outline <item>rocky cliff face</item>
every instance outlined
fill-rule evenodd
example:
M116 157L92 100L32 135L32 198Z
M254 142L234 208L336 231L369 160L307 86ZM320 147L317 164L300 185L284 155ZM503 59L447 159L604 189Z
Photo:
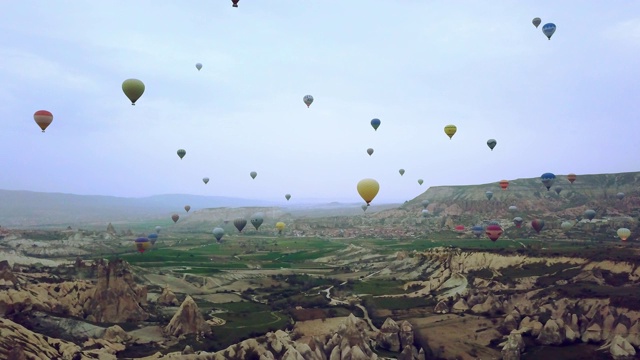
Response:
M166 334L177 337L182 335L193 334L206 334L211 333L211 326L206 322L197 305L191 296L187 296L176 313L172 318L164 330Z
M87 316L87 320L97 322L119 323L130 321L139 321L146 320L150 315L140 306L146 304L147 295L146 287L139 286L134 282L132 274L127 264L121 260L107 262L102 261L98 263L98 279L95 287L89 299L84 306L84 310Z

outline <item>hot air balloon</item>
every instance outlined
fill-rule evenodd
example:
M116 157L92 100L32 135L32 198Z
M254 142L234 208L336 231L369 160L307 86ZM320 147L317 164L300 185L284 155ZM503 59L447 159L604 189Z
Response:
M491 199L493 196L493 192L491 191L487 191L486 190L485 195L489 201L490 199L491 201Z
M520 217L516 217L512 220L516 228L521 228L522 225L524 220Z
M569 221L563 221L561 224L561 229L566 232L570 230L573 226L573 223Z
M264 214L261 212L257 212L252 216L250 220L251 223L255 228L257 231L263 222L264 218Z
M556 176L552 173L545 173L541 175L541 181L547 189L549 191L555 180Z
M243 218L236 218L233 222L234 225L239 232L242 232L247 223L247 220Z
M361 208L365 213L368 208L368 205L367 204L363 204L362 206L361 204Z
M617 231L617 235L619 236L622 241L626 241L631 234L631 231L627 228L619 228Z
M514 212L518 210L517 206L513 205L511 206L509 206L508 210L512 212Z
M358 182L357 187L358 192L365 202L369 205L371 201L375 198L379 190L379 183L373 179L368 178L362 180Z
M571 173L567 175L567 179L572 185L573 183L577 178L577 176L575 174Z
M455 231L459 232L463 232L465 230L465 226L463 225L456 225L454 229L455 229Z
M405 172L405 170L403 169L399 169L399 172L401 176L403 176Z
M144 251L148 249L151 245L148 238L142 237L140 237L135 240L135 244L137 249L140 253L144 253Z
M212 232L217 241L220 242L222 238L224 235L224 229L220 228L221 227L217 227L213 229Z
M39 110L34 113L34 119L38 126L41 128L42 132L45 132L45 130L51 123L53 119L53 117L52 113L46 110Z
M178 151L177 149L177 154L181 160L186 154L186 151L183 149L179 149Z
M156 226L155 229L156 233L159 234L161 230L161 227L160 226Z
M424 184L423 183L423 179L418 179L419 186L420 185Z
M421 203L421 205L424 206L422 207L426 209L430 203L430 201L428 200L423 200Z
M369 155L370 156L373 154L374 150L373 148L369 148L368 147L367 152Z
M291 195L290 194L286 194L285 197L287 201L289 201L291 197Z
M143 82L137 79L126 79L122 84L122 89L125 94L129 99L134 106L136 101L142 96L145 90L145 86Z
M451 140L453 136L457 131L457 127L454 125L450 125L452 124L445 126L444 129L445 134L448 135Z
M545 224L544 220L538 219L536 219L531 222L531 224L532 228L539 234L542 229L543 229Z
M232 7L236 7L237 9L239 0L232 0L232 5L233 3Z
M427 217L429 215L429 211L427 209L423 209L421 212L421 213L423 217Z
M622 192L620 192L616 194L616 196L618 200L622 200L625 196L626 195Z
M502 235L503 231L500 225L494 224L492 224L487 226L485 230L485 234L489 237L490 240L495 242Z
M312 95L305 95L303 98L303 102L307 105L308 109L312 103L313 103L314 99Z
M198 71L200 71L202 67L202 64L200 63L196 63L195 67L196 67Z
M488 147L489 147L492 151L497 144L497 141L494 139L489 139L487 142Z
M375 118L371 120L371 126L375 129L373 130L377 131L377 128L380 126L381 122L379 119Z
M506 190L507 189L509 185L509 181L505 180L501 180L499 183L499 184L502 189L502 190Z
M562 187L558 186L557 185L554 189L554 191L555 191L557 195L559 195L563 189Z
M148 235L148 238L152 246L154 246L157 241L158 237L158 234L154 233L152 233Z
M556 25L552 23L548 23L544 25L543 24L542 32L543 32L545 36L547 36L549 40L556 30Z
M251 179L255 179L257 175L257 172L253 171L249 173L251 174L249 175L253 178Z
M592 210L593 209L589 209L584 212L584 216L591 221L592 220L594 219L596 215L596 211Z
M177 223L177 222L179 219L179 215L177 214L173 214L171 217L171 219L175 222L173 223Z
M186 210L187 214L191 208L190 205L185 205L184 208Z
M285 223L283 222L277 222L276 225L276 229L277 229L279 234L283 233L282 232L285 228Z
M476 225L472 227L472 233L478 238L483 235L485 231L483 226L479 225Z
M532 23L537 29L538 27L541 23L541 19L538 17L537 17L532 20Z
M205 177L201 180L205 183L203 184L207 184L209 182L209 178L207 177Z

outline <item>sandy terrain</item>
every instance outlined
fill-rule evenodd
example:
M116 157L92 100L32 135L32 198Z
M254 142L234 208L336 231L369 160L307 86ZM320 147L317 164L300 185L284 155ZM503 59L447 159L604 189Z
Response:
M337 330L338 326L346 320L346 317L337 317L333 318L327 318L324 322L320 319L305 321L296 322L294 326L294 330L299 332L305 336L320 336L332 333Z
M478 359L501 359L501 353L497 350L486 347L493 338L500 337L500 333L494 329L490 319L481 317L468 315L463 317L451 314L446 314L442 315L436 315L424 318L413 318L408 320L413 326L417 336L427 340L431 349L435 352L442 351L441 357L469 360ZM489 329L476 332L478 330L489 328ZM468 355L475 353L476 356Z

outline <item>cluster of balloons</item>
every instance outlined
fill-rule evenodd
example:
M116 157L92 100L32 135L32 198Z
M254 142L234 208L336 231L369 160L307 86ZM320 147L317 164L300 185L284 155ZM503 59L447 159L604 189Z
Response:
M544 25L543 24L542 30L543 34L550 40L552 35L554 34L556 29L556 25L553 23L548 23ZM542 21L539 17L537 17L532 20L533 25L537 28L538 28Z

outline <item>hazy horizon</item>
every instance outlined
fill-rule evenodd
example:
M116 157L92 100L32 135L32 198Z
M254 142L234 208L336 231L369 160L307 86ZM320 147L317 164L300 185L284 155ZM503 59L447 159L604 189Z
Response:
M154 2L97 1L88 6L68 1L50 3L24 0L0 13L0 83L0 114L4 126L0 136L5 171L0 179L0 189L135 198L169 194L216 196L273 201L292 206L298 201L362 202L355 188L361 178L374 177L382 186L374 204L403 203L431 187L497 183L502 179L535 178L546 172L592 174L638 171L639 94L640 3L585 3L580 1L523 3L512 1L493 3L466 1L453 3L393 2L370 0L307 2L242 2L234 9L229 1L158 4ZM147 88L133 107L120 88L127 78L141 79ZM55 118L44 135L33 120L34 111L50 110ZM540 30L547 21L558 25L550 42ZM459 130L451 140L442 131L446 124L455 124ZM309 109L301 99L308 93L316 99ZM375 117L383 122L376 132L369 123ZM498 141L492 152L485 143L491 137ZM530 24L535 16L543 19L539 29ZM180 147L188 152L181 161L175 153ZM257 170L255 181L248 174Z

